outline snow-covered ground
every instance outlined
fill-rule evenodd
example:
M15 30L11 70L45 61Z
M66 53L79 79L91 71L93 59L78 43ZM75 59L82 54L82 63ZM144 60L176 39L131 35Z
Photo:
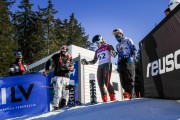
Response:
M25 116L17 118L11 119L8 120L22 120L20 119L27 120L180 120L180 101L175 100L171 100L153 99L144 98L142 99L135 99L127 101L119 101L104 103L100 103L93 105L87 104L79 106L68 108L64 108L59 110L46 113L40 115L32 116Z

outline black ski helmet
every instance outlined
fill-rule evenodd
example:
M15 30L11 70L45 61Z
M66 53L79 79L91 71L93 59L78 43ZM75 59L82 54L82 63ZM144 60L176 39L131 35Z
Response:
M16 57L18 57L22 56L22 52L18 51L14 53L15 58Z
M93 43L98 42L96 41L102 42L103 40L102 36L100 35L95 35L92 40Z

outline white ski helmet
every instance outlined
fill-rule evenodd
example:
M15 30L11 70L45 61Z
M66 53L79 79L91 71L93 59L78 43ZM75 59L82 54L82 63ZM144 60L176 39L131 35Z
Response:
M124 34L123 33L122 29L118 28L117 28L113 30L113 34L118 33Z
M171 11L180 3L180 0L170 0L169 5L168 5Z

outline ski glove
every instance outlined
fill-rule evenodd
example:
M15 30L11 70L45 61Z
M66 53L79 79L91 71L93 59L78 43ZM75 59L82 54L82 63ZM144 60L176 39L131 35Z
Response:
M49 74L49 71L47 70L46 70L42 73L46 76L50 75Z
M117 54L117 52L113 50L110 50L110 55L115 58Z
M130 65L134 62L134 58L132 56L128 58L127 64Z
M50 84L51 84L55 85L56 83L55 79L53 78L52 77Z
M88 65L89 63L86 59L82 59L81 62L83 65Z
M118 57L121 59L122 58L123 59L124 58L128 58L129 56L123 53L125 52L121 51L118 53Z
M15 73L15 70L12 66L10 69L9 67L9 72L14 73Z

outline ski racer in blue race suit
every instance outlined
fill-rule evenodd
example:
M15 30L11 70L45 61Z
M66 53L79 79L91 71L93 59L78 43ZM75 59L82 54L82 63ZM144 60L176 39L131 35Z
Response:
M105 85L108 91L110 98L111 102L112 101L116 100L115 95L114 89L110 82L110 80L112 69L111 56L115 57L117 54L114 50L114 48L110 45L106 44L106 43L103 39L101 35L95 35L92 40L92 42L96 44L98 48L95 52L95 55L93 60L89 61L85 60L87 59L82 59L82 64L86 65L90 64L94 64L99 60L97 72L97 79L100 90L101 95L103 103L108 101L107 94L106 89L105 91L104 85Z
M67 105L69 98L69 86L70 76L70 72L74 70L74 64L72 64L72 58L67 52L68 49L66 45L62 45L60 48L60 53L57 53L52 56L46 63L46 66L44 74L47 76L49 73L49 67L51 64L52 62L54 65L54 78L51 80L53 84L54 90L55 92L53 101L54 105L54 110L60 109L59 108L59 102L60 104L60 108L65 107Z
M136 49L131 39L123 36L123 31L121 29L117 28L118 29L113 30L113 34L118 42L116 49L118 53L118 58L117 69L120 75L120 77L121 85L124 90L123 97L126 99L132 99L130 98L135 97L134 91L135 77L135 64L134 60L136 52Z

